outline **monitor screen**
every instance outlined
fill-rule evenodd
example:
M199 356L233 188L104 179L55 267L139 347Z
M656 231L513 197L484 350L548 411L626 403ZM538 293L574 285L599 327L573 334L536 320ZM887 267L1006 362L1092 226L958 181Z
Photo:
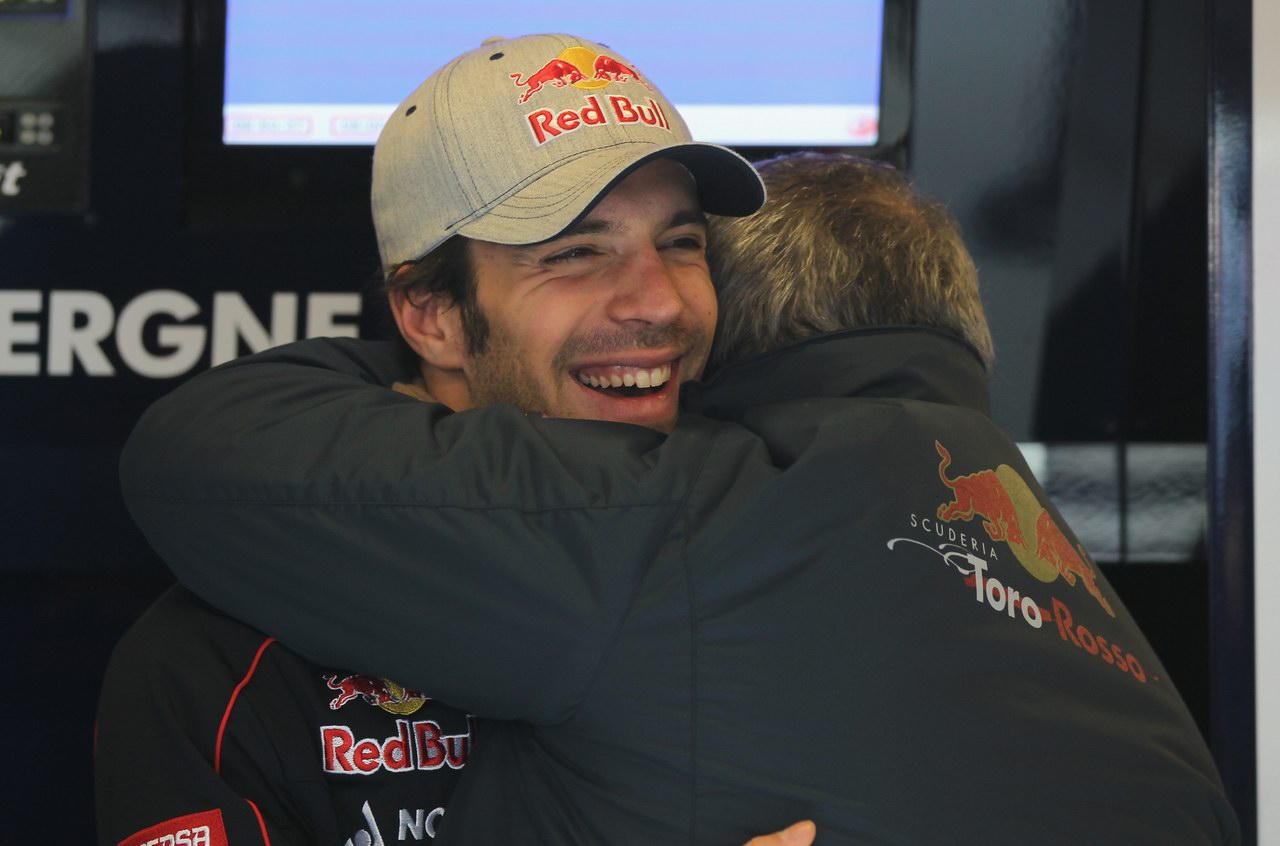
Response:
M654 80L685 118L695 138L740 147L874 147L896 139L883 138L881 92L886 0L791 0L782 7L774 0L736 0L733 4L654 1L641 7L546 3L493 2L445 5L416 0L227 0L222 143L240 146L371 145L391 110L434 70L491 36L563 31L616 47L646 76Z

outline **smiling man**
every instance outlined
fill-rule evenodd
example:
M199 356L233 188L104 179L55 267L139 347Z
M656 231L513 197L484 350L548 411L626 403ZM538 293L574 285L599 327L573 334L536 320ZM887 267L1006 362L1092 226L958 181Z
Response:
M613 420L669 430L675 421L680 383L701 375L716 320L715 297L705 259L706 214L747 215L761 207L764 188L748 162L726 148L692 141L677 111L631 64L606 47L565 36L535 36L505 41L495 39L431 76L396 109L381 133L374 156L372 208L391 304L401 334L422 360L426 391L457 411L501 401L552 416Z
M680 382L699 376L706 362L717 311L705 256L706 212L749 215L763 203L763 186L748 162L725 148L692 141L676 110L618 54L602 46L561 34L489 41L430 76L390 117L374 151L373 215L395 320L420 361L414 393L433 396L458 411L505 401L537 414L619 421L668 432L675 423ZM436 701L434 683L417 690L325 660L314 664L278 643L269 624L256 630L225 617L179 588L160 599L117 647L102 693L96 758L99 835L105 846L177 843L359 846L448 836L444 815L461 773L472 768L470 716ZM802 825L752 843L808 846L813 826ZM504 817L507 799L496 797L476 810L478 824ZM777 828L784 817L749 832ZM638 842L620 830L617 842Z
M457 411L503 402L556 417L613 420L669 431L677 420L679 383L702 374L715 328L716 304L705 255L707 225L690 171L673 161L660 159L627 174L582 220L551 240L522 247L465 239L445 243L437 260L394 273L388 282L393 312L401 334L420 358L426 393ZM441 285L441 266L458 265L460 282L452 292Z

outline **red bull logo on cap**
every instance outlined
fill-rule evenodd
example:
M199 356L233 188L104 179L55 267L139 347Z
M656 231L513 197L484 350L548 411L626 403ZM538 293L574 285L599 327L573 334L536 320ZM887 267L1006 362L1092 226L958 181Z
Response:
M523 104L549 84L561 88L571 85L584 90L593 90L605 87L613 82L636 81L647 89L653 90L633 68L610 56L596 53L584 47L576 46L567 49L527 76L517 73L510 74L516 87L524 89L517 102Z
M349 675L340 679L336 674L324 677L329 688L340 693L330 703L330 710L338 710L350 701L358 697L371 705L375 705L390 713L403 716L414 713L422 707L429 697L418 691L405 688L389 680L361 675Z
M1004 542L1028 572L1042 582L1049 583L1061 577L1072 587L1079 581L1110 616L1115 617L1115 612L1097 584L1096 573L1087 552L1078 543L1074 547L1019 474L1007 465L950 478L946 474L953 458L941 442L935 441L935 447L940 457L938 472L941 482L952 490L952 500L938 506L937 518L944 522L978 519L990 540Z
M544 108L528 113L525 117L536 144L540 146L566 134L594 126L615 125L651 126L670 132L671 126L662 106L652 96L642 101L623 95L589 94L582 99L582 106L555 110ZM611 56L596 53L584 47L570 47L530 74L509 74L517 87L523 89L517 102L523 104L546 87L563 88L570 86L587 91L596 91L614 83L636 82L647 90L653 90L634 68Z

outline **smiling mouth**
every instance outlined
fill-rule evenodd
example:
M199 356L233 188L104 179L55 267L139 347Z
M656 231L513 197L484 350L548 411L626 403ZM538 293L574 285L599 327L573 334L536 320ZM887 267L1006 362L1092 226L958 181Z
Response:
M668 363L652 368L644 368L618 365L610 366L585 368L577 372L577 379L584 386L608 396L625 398L648 396L658 392L671 380L672 364Z

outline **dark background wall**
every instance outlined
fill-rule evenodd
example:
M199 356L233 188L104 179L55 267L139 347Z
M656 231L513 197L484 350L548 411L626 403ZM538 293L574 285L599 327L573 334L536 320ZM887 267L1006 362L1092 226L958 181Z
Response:
M912 126L901 157L924 190L948 202L966 232L980 269L999 354L993 385L996 418L1034 455L1045 482L1148 633L1204 727L1210 716L1205 550L1206 268L1205 0L965 0L917 0ZM264 219L192 206L192 167L183 129L194 108L187 37L201 17L179 0L72 0L69 14L84 16L88 64L56 83L74 92L77 78L86 85L87 205L77 214L16 214L0 205L0 293L40 291L39 306L17 315L23 326L40 326L38 340L8 339L11 350L39 357L40 375L0 375L0 526L0 633L8 678L21 681L0 698L0 712L17 762L5 775L6 841L92 841L91 747L96 694L112 643L170 579L132 526L118 497L115 468L119 447L145 405L209 362L215 327L218 292L237 294L268 324L275 293L297 294L303 312L309 295L360 290L376 268L373 236L361 207ZM50 322L69 291L103 294L117 325L99 344L112 375L92 375L81 361L63 375L51 375ZM199 359L174 377L139 376L137 362L172 355L162 331L176 320L152 316L127 338L122 316L140 296L182 291L198 309L182 325L206 330ZM11 21L0 16L0 76L12 83L14 61ZM0 80L0 103L17 95Z
M924 190L946 199L962 224L979 267L998 353L992 388L994 417L1019 441L1041 445L1040 478L1117 587L1170 667L1203 729L1209 720L1205 465L1208 378L1206 103L1208 4L1203 0L1139 3L990 1L961 8L926 0L919 3L910 168Z

